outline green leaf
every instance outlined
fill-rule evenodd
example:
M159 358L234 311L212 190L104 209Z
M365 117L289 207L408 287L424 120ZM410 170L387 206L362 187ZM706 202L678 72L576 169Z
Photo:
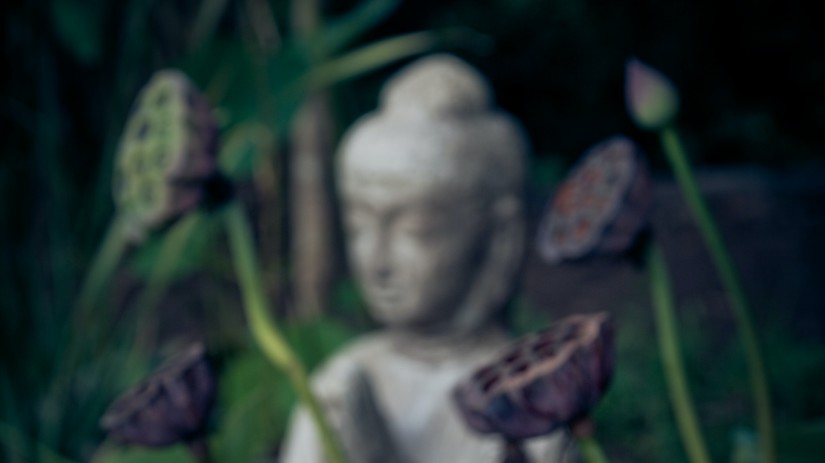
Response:
M167 448L157 449L147 449L130 447L126 448L112 445L106 445L100 449L92 460L92 463L195 463L195 460L184 446L178 445Z
M227 461L248 462L257 461L266 456L283 437L291 408L295 401L295 396L285 375L275 368L271 364L258 349L247 349L236 355L229 361L220 378L220 392L218 418L218 427L212 439L216 461Z
M744 428L738 428L733 431L731 436L732 446L730 461L732 463L758 463L763 460L760 455L760 448L758 442L758 435L752 429Z
M219 155L220 168L236 181L250 178L255 171L262 157L271 151L274 145L274 134L264 125L256 121L243 123L232 128L226 136Z
M813 463L821 460L825 444L825 419L821 418L813 421L780 427L777 434L780 460L786 463Z
M531 305L527 299L523 297L517 297L511 304L509 311L509 323L510 329L516 337L524 336L545 327L552 322L547 310L541 310Z
M552 155L537 156L532 160L531 167L529 174L529 181L530 185L543 190L546 190L559 184L567 168L564 164L564 157L557 154L550 154Z
M296 322L286 325L284 330L287 340L307 369L312 370L318 366L334 352L355 336L355 331L330 318L324 317L316 319Z
M371 327L375 325L368 312L366 303L361 292L352 278L346 278L338 282L335 286L332 293L332 305L330 314L337 316L343 320L347 320L349 326L356 326L360 328Z
M432 50L446 39L449 33L419 32L382 40L313 66L309 66L307 51L302 51L302 42L292 41L285 51L269 63L270 86L278 103L276 124L281 127L288 126L296 110L309 92L366 74L398 60L426 52Z
M257 57L240 38L223 38L215 37L208 46L201 47L186 55L177 66L198 83L203 93L222 117L221 126L230 126L238 122L259 117L261 109L258 85L254 84L261 72L262 67Z
M78 60L86 64L96 63L100 58L102 53L103 23L108 2L82 2L75 0L53 0L51 11L51 19L58 38L68 47Z
M45 463L74 463L74 461L64 457L41 443L29 438L25 433L14 427L3 422L0 422L0 447L3 451L0 456L7 454L16 455L24 461L33 461L34 459L30 452L35 451L37 455L37 461Z
M136 250L131 262L131 267L134 272L141 277L165 284L192 273L201 263L214 235L220 227L220 220L211 213L203 211L197 211L182 218L176 222L164 233L156 234Z
M245 462L256 461L267 455L284 436L289 417L296 400L292 386L287 377L268 360L258 349L254 348L235 354L228 362L221 376L218 420L219 426L213 438L213 447L218 461L232 461ZM307 368L311 370L354 336L354 332L333 320L324 318L311 321L289 324L284 327L285 334L291 346Z
M227 8L228 0L204 0L201 4L196 13L194 22L191 28L189 39L190 48L196 48L205 45L213 36L221 18Z
M368 0L358 5L350 12L328 21L320 34L320 39L323 43L322 50L327 53L335 53L348 47L360 36L388 17L400 5L400 0Z
M483 48L489 45L487 36L465 29L449 29L438 31L428 31L405 34L377 41L313 67L304 75L287 85L282 91L282 97L328 86L360 76L402 59L425 53L444 46L463 46L475 48Z

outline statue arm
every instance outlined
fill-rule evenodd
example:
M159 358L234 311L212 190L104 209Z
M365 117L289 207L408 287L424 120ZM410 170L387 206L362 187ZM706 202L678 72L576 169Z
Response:
M315 380L315 388L331 423L335 429L348 457L349 463L407 463L408 459L403 457L397 447L374 396L371 385L366 374L358 368L336 368L325 371ZM318 434L309 414L304 407L298 407L292 416L288 433L281 454L281 463L328 463Z
M527 449L532 461L539 462L568 463L579 463L581 460L576 444L568 432L560 430L548 436L531 440L527 442Z
M281 450L281 457L279 461L286 463L325 463L325 459L320 439L315 429L314 424L305 408L299 407L294 411L290 420L288 431Z

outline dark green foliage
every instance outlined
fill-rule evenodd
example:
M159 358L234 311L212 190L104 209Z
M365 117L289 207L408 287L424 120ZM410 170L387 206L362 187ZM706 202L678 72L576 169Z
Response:
M254 462L272 454L285 433L288 420L296 399L291 386L285 375L272 366L257 348L244 348L226 353L220 377L218 405L213 421L210 446L216 461ZM332 352L354 336L354 332L330 319L286 325L286 336L290 343L307 367L313 369ZM180 448L161 450L120 449L114 446L107 446L94 459L94 463L181 462L192 461L190 456Z
M380 55L360 53L361 61L349 60L347 49L363 32L387 16L395 6L395 1L373 0L334 21L332 25L307 41L280 36L278 47L268 48L254 38L260 23L252 24L248 1L167 2L135 0L120 3L56 0L25 4L4 4L2 13L5 73L0 81L4 147L0 167L2 195L0 238L2 244L0 332L2 346L0 376L0 457L5 461L48 461L61 455L87 461L102 437L97 422L108 401L147 371L146 356L133 348L153 337L155 309L168 287L208 263L223 277L227 274L214 215L204 210L172 224L104 276L112 285L93 295L118 306L96 307L76 317L78 287L82 283L106 222L112 218L111 183L114 152L135 93L153 71L165 67L182 67L206 94L221 119L226 143L220 155L220 166L233 180L245 182L255 173L262 157L275 153L276 137L286 132L292 113L308 89L352 78L398 59L431 49L442 39L427 32L404 50L386 41ZM330 350L325 343L338 343L346 335L325 324L315 328L325 334L326 341L311 342L303 334L298 345L313 365ZM258 409L280 424L280 431L268 436L268 446L276 446L291 398L283 396L270 406ZM336 66L318 68L312 49L324 46ZM269 19L268 27L284 31L284 17L280 15ZM128 287L138 283L138 298L123 293L124 278ZM272 5L274 11L286 11L286 1ZM209 311L227 311L228 307L214 307Z
M65 47L83 64L95 64L100 59L103 52L105 27L104 21L110 8L110 3L102 0L89 1L67 0L54 0L51 2L50 17L55 33Z
M633 2L505 0L412 1L386 0L324 2L331 16L313 36L299 40L289 28L289 1L269 1L271 26L280 34L276 45L259 39L245 0L110 0L10 0L0 6L3 70L0 76L0 461L11 463L89 461L104 438L97 421L111 399L147 372L157 352L134 353L135 325L158 314L137 306L162 296L171 285L204 278L210 306L201 308L212 326L202 336L214 341L222 362L219 406L213 422L215 460L250 462L277 449L294 397L284 378L249 343L242 329L217 211L202 210L154 236L117 268L102 315L80 325L74 316L78 291L113 212L110 180L114 153L137 90L156 69L174 66L187 72L216 109L222 131L221 169L244 189L266 155L283 162L280 152L292 113L308 89L348 81L335 89L339 128L375 106L377 90L392 68L367 76L372 70L423 51L461 44L460 53L491 77L500 105L524 121L537 153L537 168L529 173L534 187L546 188L587 145L619 131L637 135L624 111L622 88L625 57L635 54L671 75L684 96L684 125L700 161L711 163L756 162L778 167L820 158L825 146L823 30L812 7L803 2ZM618 312L619 364L614 383L597 415L601 437L613 461L683 461L646 307L629 307ZM825 441L825 347L792 337L778 309L776 328L765 335L765 349L774 395L781 461L816 462ZM745 367L732 335L708 337L701 317L686 317L685 348L689 375L714 459L723 461L747 447L749 406ZM330 317L305 325L287 326L287 336L310 368L356 333L372 327L356 287L347 279L339 284ZM123 452L107 442L94 461L141 462L190 461L182 448L151 452ZM550 315L518 299L513 308L513 330L522 334L550 321ZM425 34L382 41L392 35L424 30ZM288 262L266 263L278 272L288 273ZM641 135L641 142L652 147L656 141Z
M618 359L614 382L596 414L599 434L612 461L643 462L687 462L672 414L658 352L653 343L655 334L647 307L627 305L620 308L623 316L618 319ZM708 325L708 313L701 304L694 303L682 307L680 314L684 355L690 385L713 461L741 462L734 457L744 452L736 443L755 437L753 429L747 427L750 419L750 392L746 367L740 345L736 338L729 337L721 327ZM777 411L778 449L781 461L813 462L821 455L823 434L821 402L822 368L825 361L825 348L821 345L800 345L783 322L777 321L765 336L764 343L771 385L774 391L774 407Z

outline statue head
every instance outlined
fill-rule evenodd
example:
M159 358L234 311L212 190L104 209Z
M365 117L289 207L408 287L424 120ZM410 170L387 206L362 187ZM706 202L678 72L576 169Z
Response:
M482 76L463 61L448 55L435 55L413 63L387 82L383 89L378 110L363 117L350 128L341 144L339 173L350 262L374 318L388 326L417 330L446 330L471 331L489 322L506 303L514 288L524 249L523 182L527 141L518 123L509 115L493 107L491 90Z

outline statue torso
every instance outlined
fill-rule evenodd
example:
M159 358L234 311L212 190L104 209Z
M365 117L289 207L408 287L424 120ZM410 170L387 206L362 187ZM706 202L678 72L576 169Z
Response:
M501 331L492 330L468 342L450 343L435 343L426 346L412 345L414 341L396 333L386 332L365 336L337 354L315 376L321 390L333 391L350 368L361 369L366 375L372 387L376 402L398 447L411 463L459 462L497 462L501 457L501 441L494 436L479 435L466 427L454 405L451 396L454 385L509 344L509 340ZM559 434L549 438L537 439L528 445L529 451L536 461L559 461L563 440ZM547 459L547 455L556 455L551 459Z

